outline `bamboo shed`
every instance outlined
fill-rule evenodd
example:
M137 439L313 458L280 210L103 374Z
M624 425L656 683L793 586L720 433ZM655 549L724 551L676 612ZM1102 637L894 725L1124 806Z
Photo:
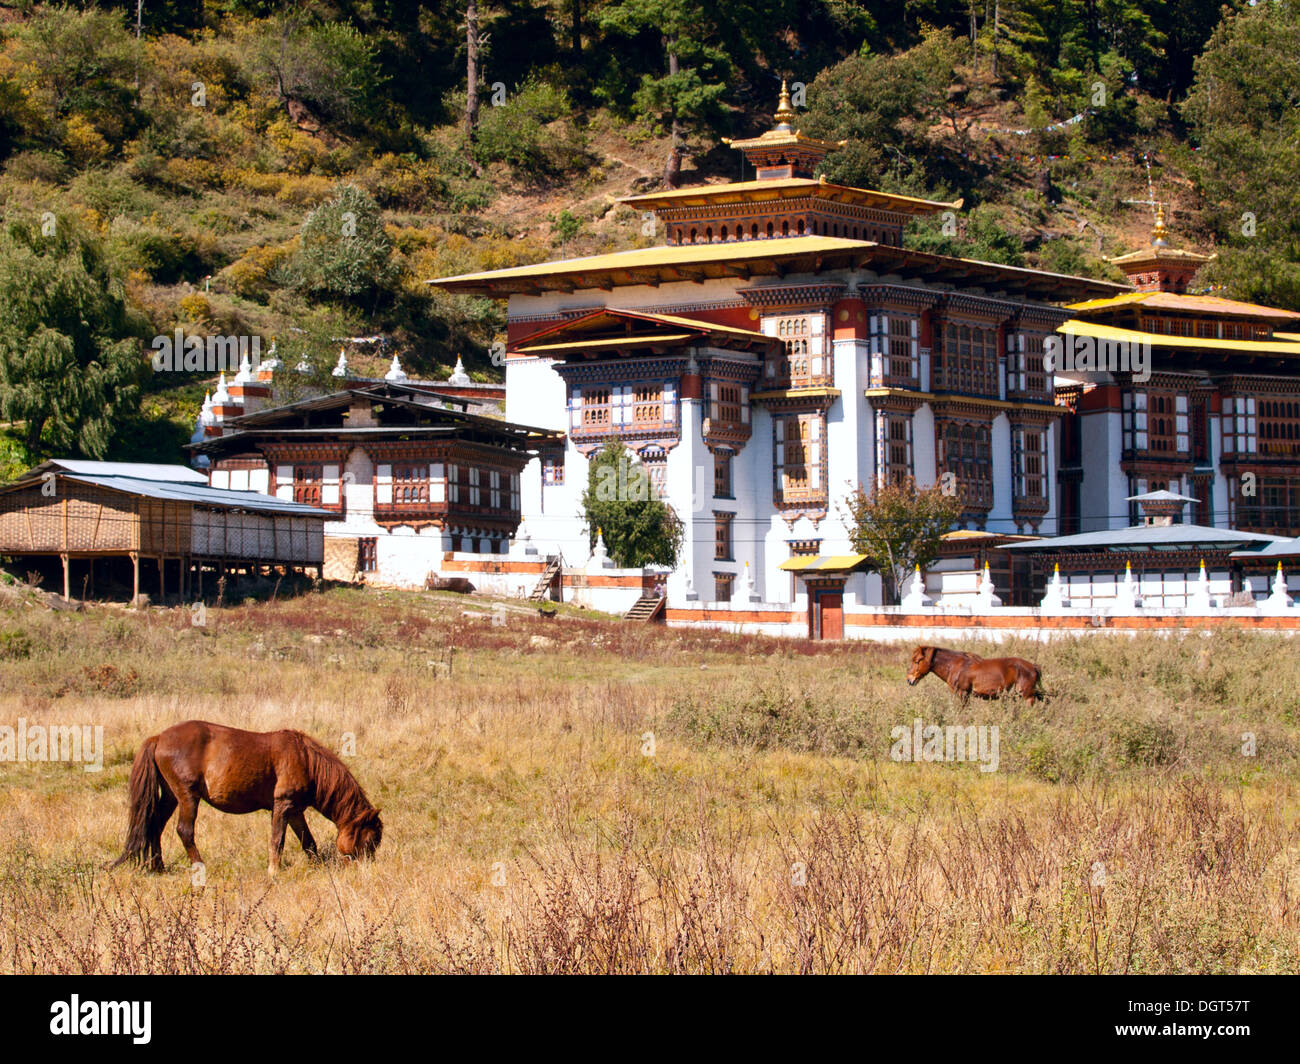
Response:
M0 487L0 556L57 556L62 560L65 598L70 596L70 566L73 559L130 558L133 571L133 594L139 596L140 560L149 558L157 563L161 595L165 595L167 562L176 562L177 590L184 596L193 573L208 567L220 569L273 565L297 570L323 566L323 521L334 516L316 508L256 492L211 488L203 475L184 466L57 460L34 467L13 483Z

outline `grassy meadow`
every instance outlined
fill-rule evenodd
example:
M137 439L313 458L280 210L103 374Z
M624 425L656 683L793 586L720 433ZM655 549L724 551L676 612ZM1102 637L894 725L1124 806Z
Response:
M52 612L26 591L0 598L0 723L103 725L103 771L66 764L0 763L0 972L1063 972L1282 972L1300 967L1300 828L1300 661L1293 643L1267 635L1189 633L1183 640L1103 637L1006 648L1040 663L1049 700L1033 708L1010 698L962 707L933 676L910 689L903 680L911 647L820 644L632 625L567 608L550 620L519 604L453 596L336 588L209 609L201 627L189 608ZM196 832L207 875L196 883L171 824L163 837L167 874L103 870L124 842L130 760L144 738L189 717L258 730L298 727L339 751L384 816L385 838L374 863L332 859L333 825L307 813L326 860L309 864L290 834L280 875L266 874L270 813L233 817L202 806ZM891 727L924 723L999 726L1000 767L891 761Z

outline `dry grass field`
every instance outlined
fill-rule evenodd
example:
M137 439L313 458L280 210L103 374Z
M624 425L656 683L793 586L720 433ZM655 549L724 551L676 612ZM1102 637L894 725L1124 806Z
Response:
M1300 967L1300 800L1300 660L1294 644L1263 635L1189 635L1183 640L1104 638L1007 649L1039 661L1050 700L1032 709L1011 699L960 707L937 679L906 686L906 648L815 644L629 625L568 610L549 620L511 603L497 611L485 599L333 589L209 610L201 627L188 609L49 611L12 589L0 601L0 723L103 725L103 771L66 764L0 763L0 972L1101 972L1280 972ZM141 739L189 717L260 730L296 727L349 754L344 759L384 814L385 838L374 863L307 862L291 836L280 876L266 875L269 813L232 817L203 806L197 825L207 880L195 883L171 824L164 836L166 875L103 870L123 844L130 762ZM891 727L924 722L999 727L999 771L982 773L976 765L891 761ZM333 826L309 812L318 841L332 852Z

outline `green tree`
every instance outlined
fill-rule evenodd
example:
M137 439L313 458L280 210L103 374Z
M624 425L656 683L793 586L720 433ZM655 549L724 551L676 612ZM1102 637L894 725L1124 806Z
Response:
M720 24L727 19L728 6L713 0L621 0L606 7L600 14L600 25L605 32L630 38L653 33L660 36L663 59L661 73L643 75L635 95L635 109L639 114L665 122L671 131L671 142L663 179L667 188L678 185L687 128L693 124L720 117L733 67L731 57L719 41L724 34Z
M588 484L581 501L590 541L594 548L598 532L602 534L611 557L619 567L636 568L651 564L675 566L683 535L680 523L669 506L658 498L644 466L631 455L621 440L611 440L593 457L589 465Z
M316 21L305 6L249 27L253 73L266 83L294 121L317 119L353 124L373 115L377 94L386 80L376 59L376 47L354 27L343 21Z
M68 132L68 124L77 119L93 128L107 150L123 144L140 128L143 118L137 107L134 80L138 71L138 49L120 14L96 9L78 10L64 5L37 8L28 20L16 26L9 54L15 78L38 125L33 133L46 143L61 144Z
M330 200L311 212L304 221L298 247L286 268L292 286L308 294L347 301L358 301L367 296L375 299L395 281L397 272L393 257L393 245L382 224L378 207L369 194L353 185L342 185Z
M1218 27L1196 65L1196 80L1183 108L1200 150L1194 155L1195 175L1207 203L1206 217L1222 243L1217 261L1205 270L1208 279L1224 285L1237 297L1300 310L1300 187L1295 178L1300 171L1300 140L1295 117L1300 106L1300 6L1288 3L1269 3L1228 15Z
M903 482L877 486L869 493L859 484L839 506L855 552L868 556L882 576L888 601L897 602L903 583L916 566L925 567L937 558L943 534L951 529L962 513L959 496L945 494L939 485L920 490L910 478Z
M98 245L75 230L71 221L47 216L42 220L8 222L0 232L0 416L25 425L24 441L30 453L73 450L97 458L105 453L112 437L115 419L136 409L144 366L140 331L130 319L122 287L106 266Z

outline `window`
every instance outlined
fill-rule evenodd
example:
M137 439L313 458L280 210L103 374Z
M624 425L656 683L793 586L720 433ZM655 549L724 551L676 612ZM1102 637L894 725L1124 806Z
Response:
M1125 391L1122 398L1122 414L1123 450L1127 452L1148 450L1148 424L1147 395L1143 392L1134 393Z
M730 603L732 596L732 588L734 580L734 574L714 572L715 588L715 601L721 603Z
M997 330L950 322L943 329L938 378L935 387L967 394L994 396L999 395L998 366L999 359Z
M990 426L976 423L950 421L940 425L940 463L943 470L953 474L956 479L957 494L966 510L990 510L993 504L993 488Z
M729 381L715 381L709 381L709 419L718 426L737 427L749 425L749 391L748 386Z
M458 504L461 498L461 486L460 479L462 471L458 465L450 463L447 467L447 488L448 502Z
M732 462L733 456L730 451L721 450L714 453L714 496L718 498L732 498Z
M919 320L905 315L872 314L869 320L869 344L872 384L902 387L919 387Z
M764 370L765 377L772 386L805 386L825 382L831 375L831 359L825 350L824 315L804 315L793 317L784 317L765 321L764 331L780 340L783 350L769 355Z
M501 510L501 505L502 494L501 487L502 477L500 471L496 470L489 470L489 505L492 510Z
M393 504L397 506L428 503L430 499L429 467L425 464L401 463L393 463L392 470Z
M578 426L585 430L604 430L609 428L612 420L611 388L584 388L580 394L580 421Z
M1045 339L1042 334L1028 333L1016 333L1008 336L1008 390L1039 398L1046 398L1049 390L1044 363Z
M714 511L715 525L715 560L732 560L733 556L732 539L732 529L734 514Z
M516 473L512 473L509 478L510 510L513 513L518 513L521 509L520 476Z
M1186 396L1169 393L1152 392L1147 395L1147 427L1148 451L1158 454L1185 454L1189 452L1190 426Z
M323 482L323 469L321 465L294 465L293 470L293 502L314 506L320 506Z
M469 490L469 505L472 507L478 507L482 505L481 498L481 489L480 485L481 475L481 471L476 467L472 467L468 470Z
M1300 400L1292 398L1261 398L1258 402L1258 445L1260 454L1276 457L1300 457Z
M879 483L902 483L913 475L912 454L912 419L908 412L883 410L877 413L877 470Z
M1224 398L1222 422L1223 450L1226 455L1244 456L1256 454L1258 445L1256 410L1256 400L1253 396Z
M794 502L824 498L825 488L823 433L823 414L818 412L774 417L774 494L777 502Z
M642 423L658 424L664 420L663 411L663 390L660 384L636 384L633 390L633 424Z
M564 484L565 458L563 454L557 455L547 455L542 457L542 468L543 484L549 486L558 486Z
M1015 466L1016 500L1042 503L1046 502L1046 435L1042 427L1017 428Z
M364 573L374 573L377 568L377 537L364 537L358 539L357 571Z

